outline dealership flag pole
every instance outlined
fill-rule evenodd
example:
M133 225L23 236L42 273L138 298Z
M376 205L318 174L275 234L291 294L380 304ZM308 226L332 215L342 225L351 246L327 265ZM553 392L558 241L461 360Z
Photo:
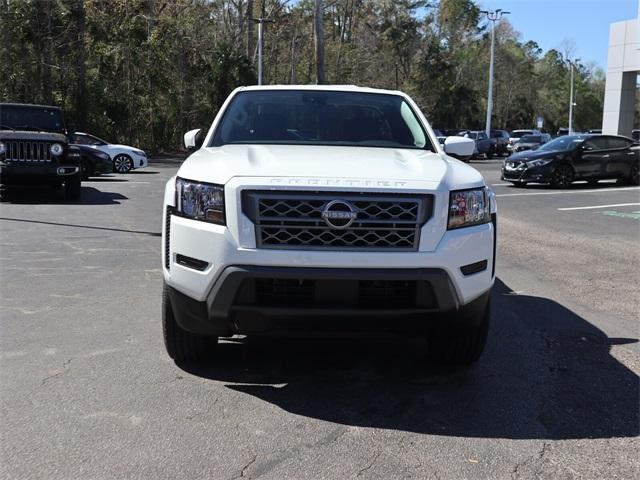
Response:
M260 18L251 19L258 24L258 85L263 85L263 36L264 30L263 23L273 22L273 20L269 20L265 18L260 17Z

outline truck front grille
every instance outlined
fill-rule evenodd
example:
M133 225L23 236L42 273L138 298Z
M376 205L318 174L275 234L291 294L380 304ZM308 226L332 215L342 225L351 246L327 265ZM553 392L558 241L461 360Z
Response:
M35 141L9 140L4 142L6 146L6 153L5 157L7 161L47 162L51 161L50 147L53 142L41 141Z
M257 248L288 249L378 250L415 251L418 247L421 228L432 215L433 195L408 195L331 192L290 192L244 191L243 196L243 212L255 223Z

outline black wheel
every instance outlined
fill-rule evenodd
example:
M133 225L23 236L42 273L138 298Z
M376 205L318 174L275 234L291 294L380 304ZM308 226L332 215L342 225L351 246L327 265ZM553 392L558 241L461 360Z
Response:
M164 284L162 298L162 318L163 334L166 350L170 357L178 362L187 362L203 360L211 357L216 348L218 338L214 336L206 336L194 334L183 329L179 326L175 319L171 305L167 287Z
M114 172L119 173L126 173L130 171L133 167L133 163L132 158L125 154L119 154L114 157L113 162L113 166Z
M440 332L432 334L427 340L428 354L429 358L438 363L453 366L469 366L477 361L480 357L485 347L489 329L490 317L490 302L488 302L479 324L475 326L448 332Z
M568 188L572 184L574 177L574 172L571 166L567 165L559 165L555 170L552 177L551 184L553 187L560 188Z
M636 163L631 168L631 170L628 179L629 183L633 184L634 185L640 185L640 164Z
M90 162L86 160L82 160L81 165L82 179L86 180L94 174L93 169L93 168Z
M80 172L73 175L67 176L65 182L65 198L68 200L79 200L81 196L81 179L82 175Z
M493 158L494 154L493 148L490 148L485 154L487 159L491 159Z

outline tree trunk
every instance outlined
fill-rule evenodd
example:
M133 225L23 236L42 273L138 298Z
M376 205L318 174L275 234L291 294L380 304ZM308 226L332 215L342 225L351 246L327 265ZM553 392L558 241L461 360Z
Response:
M247 43L246 54L247 58L252 59L255 51L255 47L254 32L255 26L253 20L253 12L254 4L253 0L248 0L247 3L246 17L247 21Z
M41 78L42 82L42 95L44 102L49 105L53 104L53 95L52 86L53 82L51 65L53 61L52 55L53 31L52 22L53 10L52 0L48 0L46 6L46 35L44 41L43 58L44 56L43 74Z
M297 31L294 27L291 43L291 57L290 84L294 86L297 82L297 62L296 51L298 42L297 39Z
M75 5L76 10L77 34L78 45L77 50L76 77L76 94L75 98L76 108L76 125L86 131L87 111L86 84L85 46L85 40L86 20L84 2L77 2Z
M324 47L325 43L324 38L323 6L322 0L315 0L314 21L314 34L315 46L316 68L316 84L324 84L325 82Z

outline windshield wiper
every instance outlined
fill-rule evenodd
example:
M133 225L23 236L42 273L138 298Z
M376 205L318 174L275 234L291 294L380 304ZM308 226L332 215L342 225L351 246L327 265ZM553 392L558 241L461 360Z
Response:
M15 128L12 127L7 125L1 124L0 125L0 129L9 129L15 131Z

